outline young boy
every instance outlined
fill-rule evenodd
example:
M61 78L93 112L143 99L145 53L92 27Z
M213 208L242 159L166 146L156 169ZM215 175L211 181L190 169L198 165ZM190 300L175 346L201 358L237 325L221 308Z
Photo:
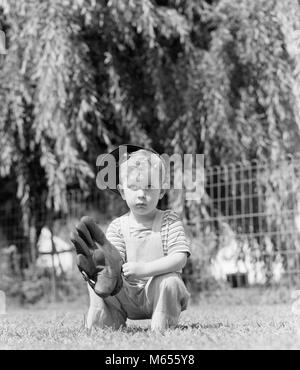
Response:
M164 163L160 157L151 150L137 149L119 160L119 178L118 191L127 204L129 212L124 215L113 220L107 229L106 236L114 249L118 251L122 267L122 282L118 284L117 294L108 296L99 293L93 284L88 285L90 300L90 304L86 324L87 328L97 325L101 327L109 327L117 329L126 325L126 319L151 319L151 329L160 332L177 325L181 311L185 310L190 296L181 278L181 271L185 265L190 252L181 220L175 212L170 210L162 211L157 208L158 201L164 196L165 190L161 188L165 175ZM97 278L101 282L101 275ZM119 264L116 260L115 266Z

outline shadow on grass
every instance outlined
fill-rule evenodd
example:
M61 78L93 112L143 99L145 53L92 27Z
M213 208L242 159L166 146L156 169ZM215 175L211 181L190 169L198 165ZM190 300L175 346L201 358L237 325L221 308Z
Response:
M215 329L219 329L223 327L227 327L230 326L220 322L217 323L205 324L197 322L198 323L184 324L180 324L175 327L175 329L183 331L190 330L198 330ZM134 334L139 333L151 333L151 332L150 328L134 327L128 327L121 330L125 332Z
M151 333L151 331L149 327L145 328L139 327L125 327L127 328L123 328L122 331L128 333L134 334L143 333Z

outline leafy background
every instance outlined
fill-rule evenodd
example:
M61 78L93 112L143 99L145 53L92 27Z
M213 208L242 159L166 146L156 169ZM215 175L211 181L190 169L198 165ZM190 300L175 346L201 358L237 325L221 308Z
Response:
M29 0L22 2L15 0L0 0L0 28L6 33L8 54L0 57L0 160L1 212L7 222L11 209L17 214L22 236L28 242L18 245L19 252L25 255L25 264L34 263L36 256L36 241L41 228L41 215L46 215L45 222L55 213L68 213L67 193L71 189L81 189L87 193L95 191L96 157L126 142L153 148L162 153L204 153L206 166L219 166L238 161L277 161L289 154L297 155L299 151L300 103L300 6L298 0L163 0L52 0ZM165 206L177 209L185 220L204 218L210 194L206 194L200 206L190 202L183 203L174 191L165 199ZM109 213L109 203L119 204L120 199L104 192L100 196L105 207L101 211ZM281 174L274 174L274 183L280 182ZM193 229L190 234L206 239ZM276 194L269 196L276 202Z

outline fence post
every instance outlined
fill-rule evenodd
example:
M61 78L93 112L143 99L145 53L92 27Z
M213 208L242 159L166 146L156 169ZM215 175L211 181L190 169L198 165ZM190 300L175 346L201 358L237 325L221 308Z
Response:
M0 290L0 315L5 315L6 313L6 297L5 292L4 292Z
M51 294L52 292L51 300L52 302L56 302L57 300L57 281L55 263L55 258L56 250L53 238L53 219L51 214L50 217L49 226L51 241L51 252L52 264L51 283Z
M51 242L52 250L51 248L52 266L51 284L52 286L52 302L56 302L57 298L57 284L56 277L55 260L54 243L53 239L52 228L50 229L51 235Z

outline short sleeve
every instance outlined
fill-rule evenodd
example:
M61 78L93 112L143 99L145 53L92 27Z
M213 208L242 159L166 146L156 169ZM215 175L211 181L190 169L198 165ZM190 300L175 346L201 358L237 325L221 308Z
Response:
M178 214L174 211L170 211L167 217L167 251L168 255L173 254L179 252L186 252L188 257L191 255L190 247L186 237L183 224Z
M126 262L126 248L124 239L121 230L120 220L121 219L117 218L111 222L108 227L106 231L106 237L118 250L124 263Z

